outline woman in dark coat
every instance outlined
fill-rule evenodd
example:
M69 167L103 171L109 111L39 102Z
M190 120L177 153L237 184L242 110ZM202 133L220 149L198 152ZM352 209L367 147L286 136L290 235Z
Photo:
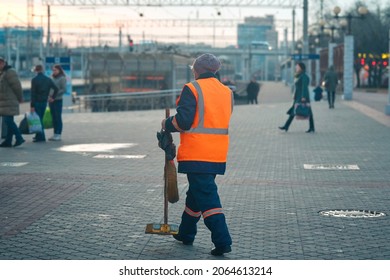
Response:
M306 68L304 63L301 62L296 64L295 68L296 72L295 77L295 82L294 101L292 107L286 112L289 116L284 126L278 128L287 132L295 116L295 104L303 102L310 104L309 84L310 80L308 76L305 71ZM308 133L315 133L313 114L310 106L310 110L309 125L309 130L305 131Z
M5 140L0 144L0 147L16 147L20 145L25 141L22 136L14 120L14 116L19 115L19 103L23 102L22 91L22 86L16 71L10 66L6 62L4 58L0 57L0 115L4 118L7 128L7 132ZM15 134L16 141L12 146L12 139Z

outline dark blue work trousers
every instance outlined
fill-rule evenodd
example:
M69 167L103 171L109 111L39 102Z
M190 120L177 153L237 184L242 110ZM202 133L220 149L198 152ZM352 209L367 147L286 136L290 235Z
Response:
M222 212L222 208L215 180L216 174L196 173L188 173L187 176L189 183L189 188L187 192L186 203L186 208L182 215L182 220L179 229L179 234L184 241L193 241L197 232L197 224L202 214L204 219L204 223L211 232L211 239L215 246L216 247L223 247L232 244L232 240L226 223L225 216Z

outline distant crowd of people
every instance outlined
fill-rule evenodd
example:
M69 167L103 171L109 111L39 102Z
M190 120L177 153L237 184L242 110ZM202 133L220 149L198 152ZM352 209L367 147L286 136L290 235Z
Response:
M38 115L40 119L42 130L36 133L33 142L45 142L46 140L43 119L47 107L49 107L53 126L53 136L47 140L56 141L60 141L63 127L62 118L63 95L66 91L66 87L67 81L65 73L61 65L57 64L52 67L52 73L51 77L45 76L43 65L37 65L33 68L36 75L31 81L31 93L30 112ZM16 147L22 145L25 141L17 125L14 120L14 116L20 115L20 105L23 101L23 93L20 79L14 68L8 64L5 58L0 57L0 115L2 118L2 137L4 141L0 143L0 147L5 148ZM12 141L15 135L15 142Z

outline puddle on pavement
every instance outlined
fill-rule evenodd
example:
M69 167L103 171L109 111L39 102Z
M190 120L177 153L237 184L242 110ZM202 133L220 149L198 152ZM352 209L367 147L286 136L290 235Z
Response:
M28 164L28 162L0 162L0 166L3 167L20 167Z
M91 144L84 144L66 145L61 147L57 149L58 151L67 152L113 152L114 150L132 147L138 145L135 143L95 143Z

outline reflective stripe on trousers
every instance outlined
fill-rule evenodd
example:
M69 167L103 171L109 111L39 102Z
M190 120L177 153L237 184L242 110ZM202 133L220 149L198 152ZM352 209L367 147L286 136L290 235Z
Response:
M227 245L231 245L232 241L228 230L217 190L217 187L215 183L216 174L193 174L189 173L187 176L189 183L189 188L187 192L186 203L186 207L182 215L182 219L179 230L179 233L182 238L187 241L193 241L197 232L197 223L200 219L201 213L203 214L204 222L207 227L211 232L212 241L216 247L222 247Z
M186 206L184 211L189 215L193 217L198 218L199 218L202 214L204 219L205 219L210 216L217 214L223 214L223 212L222 208L216 208L205 211L203 213L200 211L196 212L192 210L187 206Z
M186 206L184 211L189 215L193 217L198 218L201 216L201 211L195 212L191 210L188 206Z

